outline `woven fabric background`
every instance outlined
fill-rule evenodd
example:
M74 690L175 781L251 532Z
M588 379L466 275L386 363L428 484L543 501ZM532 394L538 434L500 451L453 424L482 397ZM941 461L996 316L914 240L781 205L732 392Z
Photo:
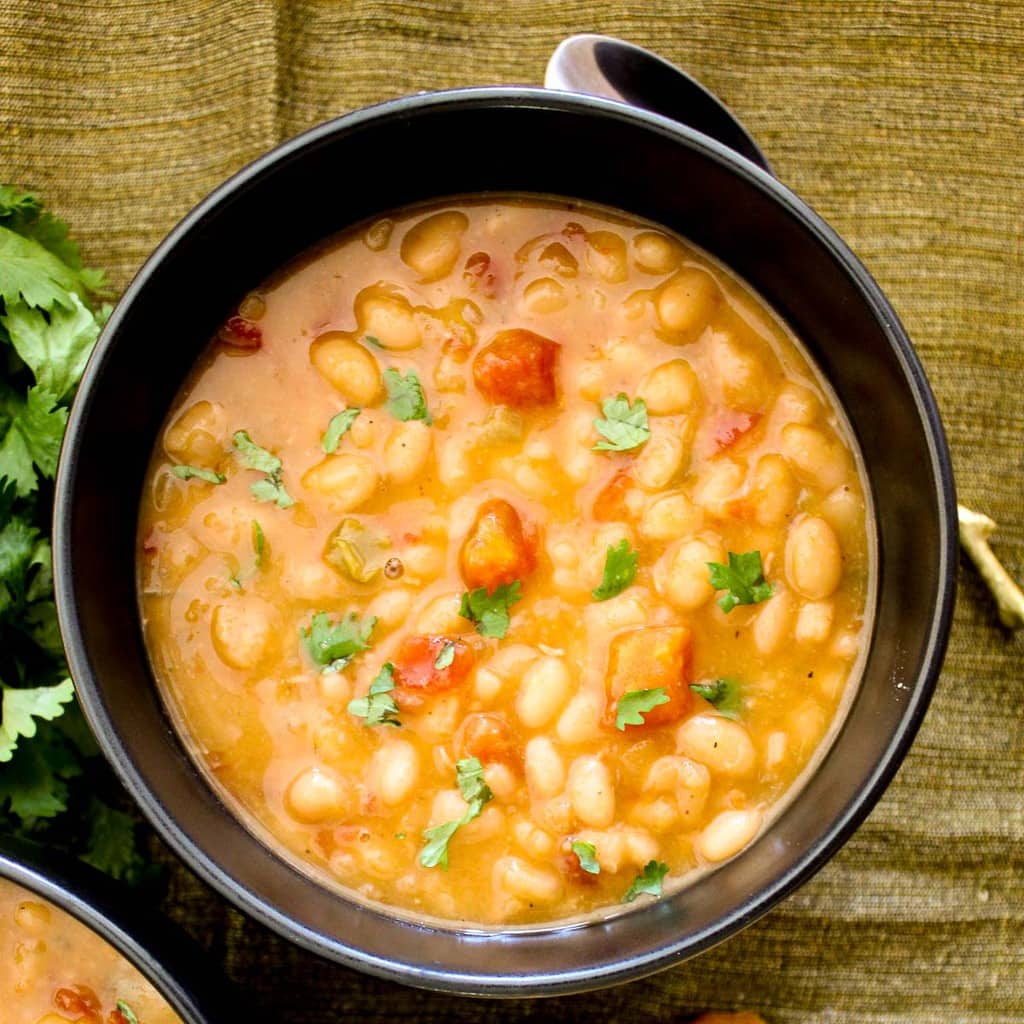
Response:
M1000 521L997 549L1016 576L1024 576L1024 55L1024 5L972 0L458 0L235 2L228 0L0 0L0 179L36 188L71 223L89 258L122 286L171 226L214 185L275 143L331 116L401 93L466 84L540 83L546 59L561 37L577 31L608 32L654 48L691 71L735 109L770 155L778 174L827 218L861 256L898 308L932 379L953 447L961 498ZM772 1023L846 1022L1007 1024L1024 1020L1024 642L999 628L986 593L965 566L949 657L926 724L896 780L866 825L820 875L761 922L703 958L648 980L589 997L499 1004L420 994L314 960L240 917L181 868L174 869L167 907L277 1019L295 1024L402 1019L431 1022L676 1020L704 1007L760 1008Z

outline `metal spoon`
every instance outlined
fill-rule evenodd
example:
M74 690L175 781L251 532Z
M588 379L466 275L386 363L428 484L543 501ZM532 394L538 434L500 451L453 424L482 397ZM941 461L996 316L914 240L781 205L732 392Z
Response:
M594 95L621 101L659 114L682 123L712 137L771 173L769 162L746 129L725 105L693 78L674 65L644 48L610 37L592 34L582 34L567 37L553 53L546 68L545 87Z
M765 156L736 116L699 82L668 61L643 48L611 37L593 34L581 34L566 38L552 54L545 72L545 87L606 97L657 113L709 135L770 173L774 173ZM1024 594L989 547L987 539L997 526L990 518L959 505L960 540L995 599L1001 623L1012 629L1024 627Z

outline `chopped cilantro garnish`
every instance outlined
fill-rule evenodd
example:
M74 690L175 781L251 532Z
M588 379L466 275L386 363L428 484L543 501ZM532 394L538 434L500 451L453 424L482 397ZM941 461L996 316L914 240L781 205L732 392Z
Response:
M250 491L260 501L276 503L280 508L289 508L295 503L283 485L281 460L277 456L253 442L246 431L240 430L233 435L233 442L236 449L240 454L243 466L248 469L263 473L265 478L250 484Z
M571 850L577 856L580 868L584 871L590 874L596 875L600 873L600 866L596 858L596 847L592 843L576 840L571 845Z
M475 623L478 633L485 637L501 639L505 636L509 626L511 605L520 600L521 582L515 581L510 584L498 586L492 593L485 588L463 593L460 604L459 615Z
M644 401L638 398L631 404L625 393L620 393L616 396L607 398L602 403L603 418L594 419L595 427L604 440L599 441L593 446L594 450L623 451L634 449L645 443L650 437L646 405Z
M323 668L324 672L339 671L345 667L354 656L370 647L369 640L377 621L375 617L368 617L361 622L354 613L349 613L344 619L332 624L327 612L319 612L314 615L309 628L300 631L307 650L315 663Z
M653 688L626 692L618 700L616 710L616 728L624 732L627 725L640 725L644 724L643 714L651 711L656 707L669 702L669 698L664 688Z
M395 688L393 663L387 662L381 669L371 683L367 695L350 701L347 708L348 712L354 716L365 719L365 726L389 725L397 726L401 724L397 718L399 710L394 698L391 694Z
M84 721L74 695L57 626L51 560L52 488L43 483L54 475L72 397L110 307L98 301L105 286L102 272L86 267L65 223L43 208L39 197L0 183L0 834L16 835L82 859L114 877L136 884L151 870L136 841L137 819L94 797L95 792L116 794L117 788Z
M346 408L333 416L329 422L327 430L322 437L321 443L323 451L328 454L335 453L341 439L348 431L356 419L360 415L361 409L357 408Z
M711 562L707 563L710 574L710 581L715 590L727 591L719 597L718 604L723 611L729 613L736 605L747 605L763 602L772 596L774 587L765 581L760 550L743 553L728 552L728 565Z
M668 865L651 859L635 878L622 899L622 903L632 903L641 893L656 897L660 897L662 893L662 883L669 870Z
M116 1010L125 1020L127 1024L139 1024L138 1017L130 1006L123 1000L116 1001Z
M607 548L602 580L599 586L592 591L593 598L598 601L605 601L619 594L633 583L637 575L638 553L630 548L628 540L624 539L618 544Z
M451 666L454 660L456 648L455 642L450 640L445 643L435 659L434 666L435 670L443 670Z
M252 524L252 544L255 556L254 567L257 571L262 568L265 552L266 544L265 535L259 522L253 519Z
M191 466L189 465L179 464L173 466L171 471L177 477L183 480L188 480L193 478L201 480L211 484L217 485L225 483L226 479L224 475L205 468Z
M710 682L690 684L690 689L704 699L711 703L722 716L731 719L739 719L742 709L742 697L739 683L735 679L725 678L720 678Z
M475 756L459 760L456 764L456 773L459 790L467 805L467 809L461 818L425 830L423 837L426 841L419 857L420 865L429 868L440 865L445 870L448 866L448 844L457 830L479 816L484 805L493 798L493 793L484 781L483 766Z
M416 371L411 368L403 378L401 371L394 369L386 369L382 376L387 393L386 407L393 416L401 421L422 420L429 425L434 422L427 406L422 386Z
M378 337L369 334L364 336L363 340L367 343L376 348L383 350L385 347Z

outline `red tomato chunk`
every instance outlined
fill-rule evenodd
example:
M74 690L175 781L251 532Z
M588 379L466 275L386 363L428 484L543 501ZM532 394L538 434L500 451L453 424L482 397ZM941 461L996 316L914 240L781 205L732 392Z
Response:
M464 641L443 636L413 636L407 638L400 647L394 661L395 690L394 695L396 702L402 710L412 712L420 709L429 698L458 686L465 681L475 662L474 650ZM442 669L435 668L435 664L443 649L450 643L454 645L454 654L451 664Z
M486 399L494 403L520 408L539 407L553 404L556 399L555 367L560 348L559 344L525 329L512 329L499 332L477 355L473 364L473 375L476 386Z
M502 585L507 585L517 580L523 581L536 567L535 545L527 533L516 509L504 499L493 499L481 505L474 525L463 544L460 554L460 570L467 587L472 590L483 587L491 591Z
M619 634L611 641L606 682L606 723L614 727L619 699L627 692L663 688L669 700L644 713L644 725L627 725L626 730L635 730L667 724L678 720L690 710L694 699L688 685L692 680L692 634L687 626L640 627Z
M475 757L485 764L495 762L503 762L513 767L518 767L522 757L519 745L511 727L502 715L490 713L477 713L467 716L455 734L454 741L455 750L458 758Z

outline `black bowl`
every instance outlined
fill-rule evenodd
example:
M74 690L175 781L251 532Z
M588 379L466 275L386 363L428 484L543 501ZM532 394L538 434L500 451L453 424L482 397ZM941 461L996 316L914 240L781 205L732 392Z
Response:
M114 881L80 862L67 860L33 844L8 837L0 837L0 875L72 915L109 943L149 980L186 1024L228 1024L244 1017L238 994L231 991L220 976L211 971L203 952L182 932L158 914L149 911Z
M300 945L339 962L414 985L478 994L524 996L596 988L653 972L705 950L754 920L821 867L861 822L891 779L923 718L944 654L955 589L955 499L946 441L926 378L896 315L862 265L823 220L770 175L703 134L622 104L541 90L496 88L425 95L382 104L321 125L253 163L212 194L173 231L130 285L104 332L72 410L58 476L55 539L57 598L63 636L86 715L120 777L163 837L190 866L242 909ZM808 345L847 411L865 457L877 514L879 564L876 624L862 684L831 749L798 797L745 852L679 893L601 923L498 933L436 929L401 921L326 891L263 844L223 805L193 764L164 713L144 650L135 595L135 533L144 472L165 411L215 327L244 293L285 262L331 232L406 204L469 193L531 193L566 196L622 209L680 232L717 257L759 291Z

